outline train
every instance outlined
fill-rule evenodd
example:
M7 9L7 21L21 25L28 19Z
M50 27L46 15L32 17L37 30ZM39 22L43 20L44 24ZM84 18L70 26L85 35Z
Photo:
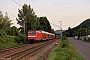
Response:
M53 39L55 38L55 34L50 33L42 30L29 30L28 33L27 37L28 35L28 41L32 42L37 41L42 41L46 40Z

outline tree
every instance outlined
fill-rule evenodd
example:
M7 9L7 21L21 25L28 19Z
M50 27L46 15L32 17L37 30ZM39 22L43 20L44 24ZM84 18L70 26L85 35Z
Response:
M55 29L51 29L51 33L56 34L54 30Z
M13 26L11 27L10 28L7 32L6 31L7 35L15 36L19 36L20 34L19 29L18 31L17 27Z
M36 16L34 11L33 10L29 4L29 6L26 4L25 3L22 7L22 9L19 9L18 13L19 11L18 16L18 18L16 18L17 22L18 25L19 23L20 27L21 28L19 28L21 33L24 33L24 28L25 26L25 32L26 34L28 30L35 30L36 28L36 24L37 16ZM24 25L24 24L25 24L26 25Z
M40 17L40 21L41 29L48 32L51 32L51 27L49 22L47 18L45 17Z
M6 12L5 16L4 17L1 11L0 13L0 29L4 31L7 31L10 27L12 23L11 22L11 21L8 16Z
M36 23L36 30L41 30L40 19L38 16Z

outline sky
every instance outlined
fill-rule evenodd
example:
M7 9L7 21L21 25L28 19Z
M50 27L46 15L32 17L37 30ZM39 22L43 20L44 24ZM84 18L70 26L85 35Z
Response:
M58 21L62 21L62 28L63 30L67 30L69 26L70 27L72 28L75 27L85 20L89 18L90 18L90 0L14 0L17 2L21 5L26 4L30 5L28 4L30 4L33 9L38 17L46 16L50 23L52 28L52 29L57 30L61 28L57 27L58 26L60 26L60 22ZM9 12L8 13L9 18L12 20L13 25L19 27L19 25L17 25L17 23L16 19L18 16L17 17L18 13L18 9L19 9L23 8L17 4L12 0L1 0L0 3L0 11L2 11L4 15L5 12ZM57 25L57 26L51 25L53 24Z

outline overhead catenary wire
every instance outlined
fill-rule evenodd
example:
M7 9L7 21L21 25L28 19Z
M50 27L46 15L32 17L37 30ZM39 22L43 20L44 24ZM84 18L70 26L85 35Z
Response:
M1 9L0 10L0 11L6 13L11 16L16 17L16 16L9 13L8 12ZM21 4L20 2L20 4L14 0L11 1L13 1L17 4L22 7Z
M14 17L17 17L9 13L7 11L4 11L4 10L0 9L1 12L7 13L9 15ZM19 3L14 0L11 0L14 1L16 4L18 4L19 6L23 7L21 6L21 3L20 2ZM20 4L19 4L20 3Z
M23 6L14 0L11 1L13 1L17 4L22 7Z
M61 28L61 27L56 25L52 23L51 24L57 27Z

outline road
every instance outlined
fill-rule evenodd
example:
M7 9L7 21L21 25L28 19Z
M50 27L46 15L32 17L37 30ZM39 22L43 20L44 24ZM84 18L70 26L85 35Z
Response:
M80 53L86 60L90 60L90 43L88 42L83 41L81 40L77 40L74 38L68 38L68 39L76 48Z

